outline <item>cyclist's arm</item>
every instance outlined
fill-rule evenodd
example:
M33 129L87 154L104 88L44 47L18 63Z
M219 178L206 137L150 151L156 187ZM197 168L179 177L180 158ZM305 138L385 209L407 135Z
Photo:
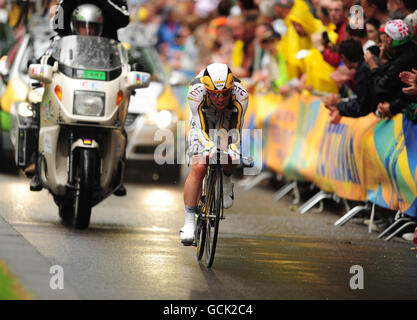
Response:
M248 106L249 96L247 91L242 84L236 83L233 90L235 99L233 101L234 106L236 109L236 115L234 115L234 121L232 122L232 126L229 130L235 129L236 135L232 137L232 144L235 144L238 149L240 149L241 139L241 132L244 122L244 117Z
M190 139L197 138L204 148L212 142L207 134L208 130L207 126L208 124L203 111L206 102L205 99L205 87L201 84L194 84L189 90L188 95L188 99L190 110Z

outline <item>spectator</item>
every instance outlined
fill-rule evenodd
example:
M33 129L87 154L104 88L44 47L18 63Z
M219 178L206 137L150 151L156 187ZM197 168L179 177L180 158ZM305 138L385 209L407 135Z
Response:
M311 3L311 4L313 8L312 12L314 17L318 19L320 18L321 12L321 0L312 0Z
M367 34L368 39L374 41L375 43L379 43L379 33L378 31L380 27L380 24L378 20L374 18L369 18L365 20L365 23Z
M198 55L194 37L192 36L190 28L187 24L183 23L178 33L175 38L175 46L172 46L167 53L166 62L169 66L171 70L175 70L180 71L184 73L191 79L195 76L195 71L197 67L196 63L197 61Z
M218 28L218 36L213 44L213 52L207 52L212 55L209 59L209 63L216 62L224 63L228 65L232 64L231 60L233 55L234 45L234 41L232 31L230 27L225 25Z
M377 43L372 40L369 40L368 37L367 32L365 28L352 29L349 24L346 27L346 31L348 36L345 38L352 38L357 41L360 42L363 48L363 52L365 53L367 49L371 47L376 46Z
M402 71L410 71L414 68L417 69L417 63L415 58L417 55L417 45L412 41L413 37L404 21L400 20L392 20L387 23L383 29L384 35L382 38L381 51L385 51L392 52L392 58L391 54L387 55L390 59L388 65L382 68L378 66L374 57L369 51L365 53L365 59L371 70L371 79L374 85L376 98L374 102L378 104L378 111L381 117L389 117L403 111L404 106L408 105L410 98L402 90L405 86L399 76Z
M294 0L273 0L273 2L272 11L275 19L273 23L274 28L276 32L277 32L282 36L284 36L287 31L288 27L285 22L285 20L290 13L294 5Z
M243 70L247 71L246 73L246 77L250 77L252 75L254 66L255 48L254 40L255 38L255 30L257 26L257 20L259 13L255 14L255 10L250 10L246 11L245 20L245 31L243 39L244 39L244 47L245 57L242 66Z
M355 5L360 3L360 0L344 0L345 9L346 7L349 11L351 7Z
M182 7L183 12L183 16L181 17L182 21L189 25L192 30L194 30L198 25L202 23L203 19L200 18L196 13L196 8L195 10L196 5L196 1L194 0L182 0L179 6L180 7Z
M146 37L152 41L156 41L158 36L158 31L161 23L161 19L159 15L157 15L156 8L151 2L146 2L139 8L137 13L139 21L141 22L146 30Z
M366 116L367 114L376 110L373 101L374 97L373 88L370 81L370 70L364 59L363 54L362 44L354 39L346 39L340 43L339 50L339 54L344 64L351 70L355 71L354 77L355 83L354 92L356 97L343 101L337 95L333 94L327 96L322 100L331 113L332 123L338 123L342 116L353 117L357 117Z
M313 44L311 38L312 35L317 32L323 27L320 20L314 18L305 2L300 0L296 0L286 21L289 21L288 30L281 40L279 51L285 56L288 66L289 77L293 80L292 83L297 84L294 80L299 79L304 71L303 68L303 62L299 59L297 59L297 53L304 49L308 50L312 48Z
M262 68L260 72L261 78L259 79L265 83L266 88L270 89L274 92L286 95L291 92L291 87L287 85L288 81L288 72L286 62L283 54L278 51L278 44L281 38L279 34L272 30L268 30L264 35L261 42L265 49L266 53L263 57L261 64L262 64Z
M240 14L244 16L250 15L253 14L257 14L259 9L258 8L258 7L254 0L238 0L237 3L238 6L240 10Z
M412 13L417 10L417 1L413 0L400 0L400 5L401 9L405 12L406 15L408 15Z
M413 34L415 38L417 36L417 10L413 13L408 15L404 20L405 24L406 23ZM413 39L415 40L417 39Z
M322 54L317 48L313 48L309 50L308 49L308 53L304 59L302 59L303 63L304 74L301 78L301 84L296 88L300 91L305 89L314 93L314 94L333 93L338 93L338 87L336 81L330 76L335 72L335 68L330 65L324 60Z
M208 18L211 13L216 9L220 0L196 0L195 7L195 11L198 16L204 19Z
M245 41L245 33L249 31L245 27L245 22L244 17L240 16L230 16L228 18L227 25L231 28L234 42L232 56L232 62L229 66L234 74L239 78L244 77L250 77L249 69L252 64L253 60L253 52L249 52L249 45L247 41Z
M319 19L322 21L323 25L327 27L331 24L329 12L330 1L328 0L321 0L320 3L320 5L317 11Z
M361 0L361 5L363 8L366 18L374 18L378 20L380 24L382 24L386 23L389 19L387 4L387 0Z
M262 59L266 51L265 50L265 46L263 42L261 41L264 39L264 35L268 32L273 30L271 25L265 22L260 22L255 29L255 36L253 41L254 43L254 47L255 55L254 53L253 73L255 74L261 69L262 65Z
M345 32L346 26L348 22L347 17L347 11L344 5L343 0L332 0L330 4L329 11L329 16L331 21L336 27L336 31L338 35L337 44L344 40L345 36ZM340 65L340 58L335 46L329 46L328 36L327 33L324 33L324 42L325 48L323 52L323 56L324 60L332 66L336 68Z
M406 14L401 7L400 0L388 0L387 3L389 14L389 18L393 20L396 19L404 19L406 16Z
M287 19L291 22L297 33L300 38L306 38L310 40L311 35L318 31L321 27L320 20L314 18L310 12L306 10L306 7L296 7L294 11L293 9ZM310 43L311 45L311 40Z
M288 16L291 11L291 10L294 5L294 0L274 0L273 3L273 10L274 16L276 19L280 19L284 20Z
M417 96L417 70L413 68L412 72L408 71L404 71L400 73L399 77L408 87L402 89L405 94L413 96Z
M208 28L209 33L209 37L210 37L212 41L214 41L218 35L218 28L227 24L227 18L230 14L230 11L232 6L230 1L228 0L221 0L218 5L217 8L217 17L210 21Z
M175 39L179 31L181 26L179 21L179 17L175 8L171 7L167 7L165 10L165 18L159 28L158 33L158 38L157 47L160 52L163 52L171 47L176 46Z
M413 102L408 105L405 111L405 117L409 120L416 124L417 124L417 70L412 68L412 72L406 71L401 72L400 74L400 78L408 87L402 89L404 93L410 96L412 96Z

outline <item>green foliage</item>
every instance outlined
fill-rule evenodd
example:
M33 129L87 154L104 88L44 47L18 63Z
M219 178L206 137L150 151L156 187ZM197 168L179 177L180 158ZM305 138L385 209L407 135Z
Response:
M6 274L6 273L1 263L0 264L0 300L17 300L19 295L15 292L14 287L14 282L13 278Z

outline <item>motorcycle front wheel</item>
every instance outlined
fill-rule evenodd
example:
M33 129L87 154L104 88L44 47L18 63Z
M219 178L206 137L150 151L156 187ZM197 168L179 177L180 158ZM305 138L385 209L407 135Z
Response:
M79 164L77 170L77 174L78 186L76 194L75 205L75 227L78 229L85 229L89 227L91 215L92 202L92 198L94 182L95 165L96 151L93 149L80 149L79 156Z
M74 216L74 207L72 203L63 201L61 203L60 201L58 205L59 211L59 215L61 219L63 224L67 226L71 226L73 222Z

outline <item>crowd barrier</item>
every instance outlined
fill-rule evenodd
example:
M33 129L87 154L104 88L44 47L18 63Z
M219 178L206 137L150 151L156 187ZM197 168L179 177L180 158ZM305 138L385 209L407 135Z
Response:
M410 217L417 217L416 207L417 203L417 126L399 114L390 119L382 120L371 114L365 117L357 118L343 117L340 123L336 125L329 123L329 112L322 104L320 97L296 94L284 100L279 96L272 94L251 96L245 120L245 128L263 128L263 157L264 167L284 177L290 181L306 181L312 183L325 192L334 194L343 199L370 202L384 208L399 211Z

